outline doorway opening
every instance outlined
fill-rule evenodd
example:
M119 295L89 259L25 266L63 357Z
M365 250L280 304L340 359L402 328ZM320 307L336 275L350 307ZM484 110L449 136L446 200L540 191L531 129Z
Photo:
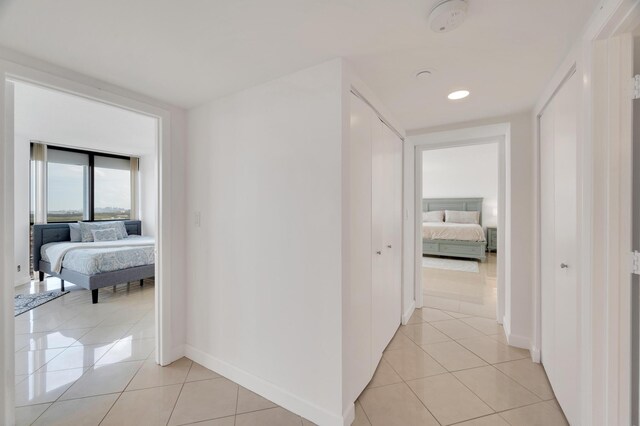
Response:
M483 201L470 199L485 197L455 196L445 196L449 198L458 198L457 203L463 202L466 209L478 211L481 217L483 208L487 207L486 226L495 223L495 248L495 288L495 304L490 305L495 309L492 315L485 307L486 318L490 318L503 326L509 344L522 348L530 349L529 342L521 337L512 335L510 327L511 320L510 301L506 298L510 288L511 238L510 219L511 203L506 183L510 181L510 171L508 155L511 137L511 123L501 123L474 127L413 135L409 139L413 146L409 157L413 167L408 170L409 184L412 190L413 219L406 235L413 235L413 239L408 241L414 251L413 262L416 307L426 307L424 289L424 269L423 262L425 251L423 229L423 215L425 208L423 186L423 158L430 152L456 148L493 145L497 147L497 160L494 164L497 172L497 200L488 200L486 207ZM483 248L472 247L466 250L473 253ZM458 306L448 306L459 310L459 302L452 302ZM462 210L463 206L459 205L452 210ZM464 251L465 248L458 247L456 251ZM484 164L481 168L491 167Z
M477 144L426 150L422 151L422 271L424 307L442 310L455 318L476 317L497 319L497 262L500 255L497 245L498 235L498 215L499 145L497 140Z
M161 284L168 268L161 265L163 224L162 217L163 170L162 151L168 149L170 115L166 111L91 87L65 81L25 68L6 75L4 91L7 126L5 150L14 165L5 171L12 177L7 205L12 214L5 212L11 250L9 258L14 265L12 276L4 276L15 285L2 298L14 299L14 294L31 295L37 292L61 289L62 281L57 277L46 277L42 282L32 268L34 264L30 247L32 191L31 164L33 145L43 145L50 150L51 178L40 186L40 192L53 198L44 210L45 222L59 222L52 225L68 228L68 223L62 223L59 216L72 216L80 211L83 221L107 219L112 223L124 222L127 232L157 239L146 253L151 259L149 278L128 286L125 279L115 287L100 287L100 304L92 304L92 294L68 279L64 293L43 304L37 301L14 319L14 311L3 313L3 323L12 335L5 333L3 345L7 348L3 362L6 372L15 371L15 388L7 384L7 419L13 418L14 400L18 417L46 400L45 405L69 391L90 367L84 364L91 363L95 369L102 358L102 368L111 364L126 363L129 358L167 365L171 362L170 333L163 312L168 312L168 287ZM86 180L87 165L75 164L85 156L93 159L91 181ZM70 202L73 208L53 207L55 202ZM77 182L68 181L78 174L78 166L84 179ZM93 199L87 204L86 187L91 186ZM66 178L68 185L62 185L56 193L56 186ZM82 198L82 206L75 206L78 198ZM6 375L5 384L14 380ZM83 105L74 110L73 103ZM134 139L121 136L130 133ZM65 187L75 194L66 194ZM58 357L58 366L51 364ZM138 223L132 229L129 222ZM70 189L80 189L77 194Z

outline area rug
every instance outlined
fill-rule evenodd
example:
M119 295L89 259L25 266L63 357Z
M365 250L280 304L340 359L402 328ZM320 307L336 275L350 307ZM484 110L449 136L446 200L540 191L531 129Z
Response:
M434 269L440 269L465 272L479 273L478 261L451 259L445 258L427 257L423 257L423 262L422 260L423 267Z
M17 316L28 311L70 292L66 291L54 290L56 291L51 291L34 294L20 294L15 296L14 301L14 316Z

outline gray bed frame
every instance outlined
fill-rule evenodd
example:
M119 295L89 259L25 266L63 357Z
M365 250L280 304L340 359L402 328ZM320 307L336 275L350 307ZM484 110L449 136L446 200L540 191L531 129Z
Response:
M486 241L479 242L454 240L432 240L423 238L423 255L431 255L455 257L477 259L483 262L486 258ZM422 199L422 211L425 212L443 210L470 211L479 211L481 220L482 210L483 198L440 198L436 199Z
M62 268L60 274L52 271L51 264L41 259L41 246L48 243L70 241L70 231L68 223L55 223L53 224L33 224L33 246L32 251L34 271L38 271L40 281L44 280L44 273L61 278L61 291L65 290L64 285L66 281L90 290L92 294L92 303L98 303L98 289L139 280L141 287L145 278L149 278L155 276L155 264L135 267L92 275L88 275ZM141 235L141 221L137 220L124 221L128 235Z

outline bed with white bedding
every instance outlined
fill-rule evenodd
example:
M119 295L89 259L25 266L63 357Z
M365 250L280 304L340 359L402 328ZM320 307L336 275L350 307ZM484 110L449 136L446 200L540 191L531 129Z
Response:
M155 276L155 239L141 235L141 221L124 221L116 224L123 229L116 240L82 242L72 238L69 223L34 225L33 235L33 261L34 271L39 271L41 281L45 274L60 277L63 291L65 280L91 290L93 303L97 303L99 288L140 280L141 286L144 279ZM95 223L96 227L112 233L109 223Z
M423 199L423 225L422 229L423 245L423 255L433 255L477 259L483 261L486 257L486 240L484 231L481 225L482 198L451 198L447 199Z

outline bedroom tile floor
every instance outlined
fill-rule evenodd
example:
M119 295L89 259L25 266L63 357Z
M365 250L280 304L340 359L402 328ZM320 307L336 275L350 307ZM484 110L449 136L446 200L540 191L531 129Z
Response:
M495 319L497 294L497 253L489 253L485 262L469 261L478 263L479 272L467 272L423 267L424 306L439 309L450 312L454 316L460 317L471 316L477 316Z
M153 282L144 285L118 286L117 291L101 290L99 305L91 305L89 292L69 286L70 293L16 318L16 412L18 425L170 425L197 424L211 426L293 425L308 426L313 424L184 357L166 367L155 365L154 300ZM502 328L492 320L478 316L458 316L438 309L424 308L415 312L407 325L400 328L387 348L371 382L356 403L355 425L535 425L566 425L542 367L531 362L527 351L507 346ZM55 278L49 278L46 283L35 283L16 289L21 292L33 292L59 288Z

